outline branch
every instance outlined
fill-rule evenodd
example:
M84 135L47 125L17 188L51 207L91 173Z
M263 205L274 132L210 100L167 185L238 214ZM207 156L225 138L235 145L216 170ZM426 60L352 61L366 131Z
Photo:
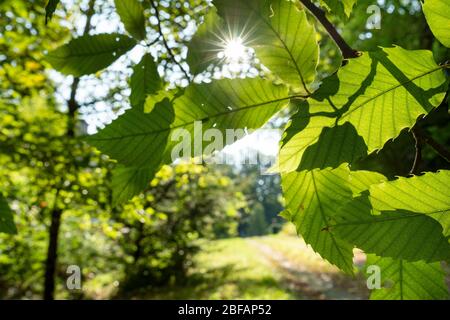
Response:
M159 11L158 7L154 2L153 0L150 0L150 3L154 10L155 10L155 14L157 21L158 30L164 45L164 46L168 52L169 55L173 61L177 64L184 74L187 79L191 81L191 78L187 72L177 60L171 48L169 47L164 35L162 29Z
M446 147L440 144L431 137L426 136L425 138L424 136L424 142L428 144L431 147L442 157L449 162L450 162L450 151L445 148Z
M87 35L89 32L92 26L92 18L95 13L95 4L96 0L90 0L88 6L88 8L85 13L86 17L86 21L83 32L83 35Z
M447 161L450 162L450 151L444 146L439 143L431 137L427 135L421 130L417 129L412 130L414 138L416 139L416 144L418 139L422 144L422 145L426 143L427 144L431 147L443 158Z
M75 77L73 80L71 87L70 97L68 101L67 102L68 109L67 120L67 136L70 137L75 137L75 133L76 113L80 106L76 100L76 96L78 89L80 81L80 77Z
M147 44L148 47L155 45L156 43L160 41L161 35L159 34L157 38L152 41L148 43Z
M337 31L333 24L326 18L325 12L314 4L309 0L299 0L303 5L310 13L316 17L316 18L323 26L339 48L341 52L344 59L357 58L362 54L354 49L350 47Z
M75 135L76 113L80 107L79 103L77 101L76 97L78 90L80 82L80 77L74 77L71 87L70 97L67 103L68 109L67 120L68 124L67 131L67 137L74 137ZM92 27L92 18L95 13L94 8L96 0L90 0L89 3L88 8L86 11L86 22L83 31L83 35L87 35Z

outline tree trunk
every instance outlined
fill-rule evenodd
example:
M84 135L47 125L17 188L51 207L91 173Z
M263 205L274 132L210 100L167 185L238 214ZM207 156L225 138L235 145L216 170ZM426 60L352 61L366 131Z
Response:
M55 282L55 276L57 259L58 253L57 254L58 242L58 236L61 223L62 210L58 209L53 209L51 217L51 223L49 233L49 241L47 254L45 274L44 295L44 300L54 300Z
M55 208L51 214L51 223L49 233L49 242L46 263L44 287L44 300L54 300L55 282L55 276L58 254L57 250L58 248L58 241L59 231L61 224L61 218L63 210ZM76 95L80 84L80 78L75 77L72 82L70 98L67 102L68 109L67 118L67 128L66 137L72 139L75 137L76 113L80 107L76 99ZM83 35L87 35L91 28L91 21L94 14L94 7L96 0L89 0L89 8L86 12L86 21ZM58 188L57 194L58 196L59 190ZM55 198L55 205L57 200Z

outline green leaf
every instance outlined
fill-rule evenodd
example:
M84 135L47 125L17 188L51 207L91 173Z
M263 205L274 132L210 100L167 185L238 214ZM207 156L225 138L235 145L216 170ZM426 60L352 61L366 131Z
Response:
M131 167L140 167L157 168L160 164L163 158L163 153L167 145L170 129L169 129L174 117L172 103L167 98L157 104L151 113L146 114L136 109L127 110L124 114L96 134L88 137L86 141L119 162Z
M195 130L195 124L200 124L204 130L214 128L222 133L225 138L223 146L231 142L226 139L226 131L230 129L246 128L251 129L258 128L265 124L272 116L287 105L291 97L284 86L276 85L269 81L258 79L225 79L206 84L192 84L186 88L182 96L175 96L172 91L166 92L168 96L173 97L171 103L167 97L152 108L146 105L146 109L152 109L148 115L136 109L127 110L123 115L98 133L87 138L88 143L130 168L120 170L114 183L116 192L115 203L119 203L125 201L144 187L144 180L133 176L133 170L149 173L150 180L156 170L164 163L169 163L174 160L171 156L172 148L176 145L177 141L169 141L171 134L177 130L184 130L188 135L188 144L194 146L192 156L199 156L203 150L197 150L195 142L198 138L201 145L205 143ZM148 96L147 104L160 99L152 100L154 96Z
M202 121L203 129L214 128L221 130L242 128L255 129L260 127L264 124L276 113L288 105L290 97L285 86L274 84L270 81L257 78L249 78L245 79L226 79L215 81L209 84L193 84L186 89L183 95L176 99L174 103L175 107L176 118L173 125L176 127L192 128L194 121Z
M145 101L148 95L152 95L157 93L162 87L162 82L157 70L157 67L155 63L151 54L145 54L142 58L140 62L133 68L133 72L130 83L131 91L130 100L132 107L137 108L142 111L143 110Z
M241 35L245 44L255 49L257 56L264 65L294 89L305 93L309 91L308 85L314 81L319 57L319 49L314 28L308 21L304 10L299 10L294 2L283 0L273 0L269 1L251 0L244 1L238 0L214 0L213 2L218 9L219 14L235 31L236 36Z
M442 269L440 263L434 263L428 264L422 261L414 262L407 262L403 260L396 260L388 258L381 258L370 255L367 262L367 266L373 265L380 267L381 275L382 288L373 290L370 298L376 300L436 300L448 298L448 290L445 281L445 274Z
M385 142L398 136L403 129L412 127L419 116L427 113L440 104L444 98L447 84L442 68L434 62L432 53L428 51L409 51L396 47L365 54L360 58L352 59L337 74L325 79L318 91L306 102L300 104L298 114L293 117L286 130L280 152L279 171L286 172L317 167L322 168L330 166L334 167L343 162L352 162L369 153L382 148ZM347 122L352 126L343 127Z
M154 108L157 104L166 98L170 100L172 100L180 94L180 91L177 89L174 89L170 90L160 90L156 93L147 95L144 105L144 112L146 113L150 113Z
M403 129L412 127L419 116L426 114L439 105L444 100L447 85L445 76L442 67L435 63L431 52L423 50L409 51L399 47L385 49L367 54L360 58L351 60L338 74L340 85L338 92L329 101L343 113L338 123L350 122L364 139L368 148L369 153L382 147L387 140L397 137Z
M394 181L385 182L377 185L370 186L370 201L374 209L379 210L392 210L401 209L415 212L427 215L436 220L441 224L444 230L444 235L450 237L450 170L442 170L436 173L427 173L421 176L416 176L409 178L401 177Z
M388 179L380 173L369 171L359 170L357 171L351 171L349 178L349 186L352 191L354 197L359 196L362 192L367 190L371 185L378 184Z
M348 184L349 171L347 167L342 166L336 169L315 170L298 172L293 172L282 175L282 186L286 204L285 218L289 214L289 220L295 224L297 231L312 248L324 258L344 271L348 273L353 273L352 259L353 255L353 246L347 242L337 237L328 230L331 221L338 207L351 200L352 194Z
M377 212L373 212L367 194L356 198L340 208L334 218L334 223L330 229L334 234L368 253L374 253L380 256L411 261L423 260L429 262L442 261L450 258L450 244L447 238L443 236L441 227L438 222L422 214L403 210Z
M143 167L153 167L159 165L163 158L162 151L168 145L166 156L176 142L168 143L169 136L173 130L184 130L190 135L189 142L195 148L193 155L197 156L201 154L196 151L195 144L190 142L199 139L201 145L203 140L194 130L196 122L201 125L203 130L214 128L224 133L229 129L247 128L251 129L260 127L264 124L276 113L287 105L290 98L284 86L276 85L267 80L255 79L225 79L206 84L193 84L186 88L183 95L172 100L174 114L170 116L167 98L155 106L150 114L143 114L135 109L129 110L110 125L95 135L88 138L89 142L113 158L128 166Z
M331 12L342 18L348 18L350 15L357 0L322 0L322 1Z
M291 97L284 86L274 84L270 81L256 78L248 79L226 79L215 81L209 84L192 84L185 90L183 94L174 98L175 119L172 125L171 141L166 151L166 156L173 160L174 156L168 154L175 150L176 145L189 144L192 157L210 154L213 150L218 150L242 137L237 136L229 141L226 135L237 133L233 130L240 129L242 136L245 135L245 129L256 129L262 126L279 111L287 106ZM201 135L209 129L214 129L214 133L221 134L217 138L213 136L214 143L219 142L215 149L207 151L205 147L211 145L212 141ZM183 139L180 143L178 134L182 134Z
M137 40L144 40L146 36L144 10L141 4L138 0L115 0L115 4L117 12L119 15L121 20L124 25L127 32Z
M114 169L112 179L112 190L113 194L112 205L115 206L124 203L135 196L141 193L148 185L150 181L156 173L156 169L147 167L129 167L119 166Z
M447 0L426 0L423 5L423 11L431 30L437 39L445 46L450 48L450 2Z
M135 46L136 42L134 39L120 34L109 34L87 35L72 40L67 44L49 53L46 57L47 61L57 70L64 74L68 74L79 77L80 76L94 73L107 67L115 61L122 55Z
M11 211L5 198L0 194L0 232L11 234L16 234L17 232L16 225L15 227L13 216Z
M276 85L265 79L247 79L225 79L206 84L192 84L185 90L184 94L174 99L175 119L172 125L173 132L171 136L173 140L166 150L166 156L174 160L174 155L168 156L170 152L175 152L177 145L189 144L192 157L209 154L224 147L245 135L245 129L256 129L262 126L279 111L287 106L291 97L288 95L287 88L281 85ZM213 137L214 142L201 136L207 129L214 129L214 133L220 133L219 137ZM235 139L232 137L231 142L227 137L231 129L232 134L237 133L234 129L241 129L242 136ZM175 133L182 133L183 140L179 143ZM214 146L215 142L219 142L214 149L205 149L210 145Z
M205 70L209 65L218 60L217 54L224 49L221 37L221 32L223 32L224 24L221 18L217 14L217 12L213 6L205 16L204 21L198 28L195 34L188 45L188 52L186 60L189 65L192 74L198 74Z
M283 136L279 155L277 168L279 172L290 172L296 170L319 168L323 169L329 167L335 168L344 163L351 163L363 156L367 155L367 148L362 137L359 136L354 126L349 123L335 126L336 119L333 116L335 110L330 106L325 103L314 106L314 110L309 104L316 104L309 99L300 103L296 114L292 116L286 128ZM337 77L332 77L325 80L325 82L313 96L316 101L320 101L324 100L323 96L328 96L338 82Z
M49 0L45 8L46 13L45 20L45 24L49 23L48 22L52 17L57 8L58 4L59 4L60 0Z
M404 210L379 212L373 209L368 198L368 189L387 181L383 175L368 171L350 171L349 184L355 198L338 209L330 230L338 236L368 253L374 253L380 256L404 259L410 261L424 260L428 262L444 260L450 257L450 245L442 233L442 227L434 220L424 215Z

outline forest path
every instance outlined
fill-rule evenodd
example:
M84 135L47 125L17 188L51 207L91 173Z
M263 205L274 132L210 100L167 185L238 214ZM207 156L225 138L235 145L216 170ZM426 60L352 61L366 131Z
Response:
M269 244L265 243L257 238L246 240L253 246L272 264L274 268L280 272L283 284L291 291L298 295L299 299L310 299L314 300L321 299L364 299L365 291L361 286L361 281L354 279L356 283L352 284L351 279L338 273L330 272L322 272L322 270L317 270L317 266L312 267L310 263L301 263L301 261L294 261L283 253L274 248ZM310 255L316 255L310 248L305 247L301 250L307 250Z
M246 238L232 238L216 240L203 240L200 245L200 250L195 256L194 263L190 270L187 284L153 288L144 288L133 293L130 297L140 299L206 299L221 300L236 299L241 300L254 299L258 300L323 299L367 299L368 293L363 277L359 274L355 278L344 274L321 258L301 239L294 235L277 234L265 236Z

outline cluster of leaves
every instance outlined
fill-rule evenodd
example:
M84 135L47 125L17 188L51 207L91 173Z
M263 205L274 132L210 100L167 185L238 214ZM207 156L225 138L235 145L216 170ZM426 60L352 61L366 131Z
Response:
M166 92L152 57L147 53L135 68L131 80L131 109L97 134L88 138L88 142L121 164L114 178L114 203L119 204L139 193L162 165L171 162L171 152L174 145L169 138L174 129L184 128L195 139L194 122L201 121L204 129L215 128L219 130L261 127L279 111L291 106L297 110L286 126L276 170L282 173L282 184L286 205L283 216L294 223L306 242L323 257L347 273L353 273L352 251L355 246L376 257L376 262L382 269L383 283L391 285L373 293L374 298L408 299L413 298L444 298L448 295L439 261L450 261L450 196L449 192L450 172L445 170L391 180L376 172L354 169L358 160L383 149L387 142L399 136L403 130L413 128L419 119L443 103L449 86L444 70L449 67L448 62L436 63L431 52L424 50L411 51L398 47L382 48L369 52L361 52L359 57L349 60L338 72L323 80L316 78L319 50L314 24L303 6L310 1L264 0L214 0L192 41L187 58L192 76L202 72L214 57L217 35L226 28L248 35L248 45L254 49L257 57L271 73L271 78L223 79L205 83L192 82L185 88ZM129 35L105 34L81 37L50 53L47 58L54 68L64 73L79 76L96 72L106 67L144 38L146 20L142 18L144 1L124 0L116 8ZM423 6L424 14L435 37L444 45L449 46L450 9L447 0L426 0ZM348 16L356 1L322 1L333 14ZM155 16L159 19L158 3L150 0Z
M35 13L43 10L41 4L7 1L3 1L0 5L2 13L2 24L0 28L1 35L0 40L0 113L1 117L0 128L0 151L12 154L10 141L17 132L9 126L15 122L10 112L18 101L24 96L34 96L38 90L53 92L43 73L45 66L41 63L44 53L39 49L43 47L52 48L61 43L61 38L67 34L63 29L58 34L52 30L46 30L42 19ZM0 193L0 232L11 233L16 233L16 228L13 223L13 217L5 198L9 196L3 189ZM43 30L40 36L37 35L37 30ZM30 106L30 98L24 103ZM17 159L9 159L9 161L17 161ZM0 159L2 165L4 159ZM10 45L14 42L14 47Z

